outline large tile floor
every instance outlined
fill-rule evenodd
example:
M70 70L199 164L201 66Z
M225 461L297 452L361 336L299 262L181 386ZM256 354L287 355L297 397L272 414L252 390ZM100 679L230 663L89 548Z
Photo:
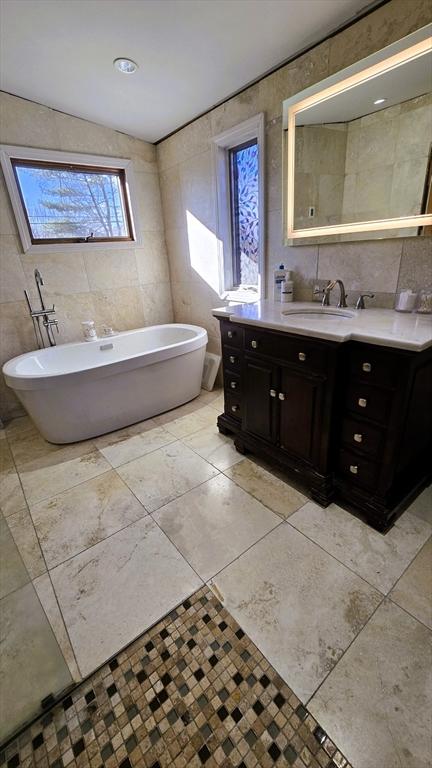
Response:
M53 446L45 442L25 416L8 425L0 442L1 478L0 507L75 681L85 677L198 589L206 582L280 675L357 768L426 768L432 765L431 744L432 691L427 686L432 651L431 580L432 488L426 489L384 537L337 506L322 509L260 462L237 454L230 438L217 434L216 418L221 409L220 392L204 393L192 403L138 425L74 446ZM27 588L12 558L5 558L0 607L3 611L11 594ZM28 664L28 647L17 648L13 664ZM6 664L3 673L3 689L12 684ZM8 640L13 644L13 625Z

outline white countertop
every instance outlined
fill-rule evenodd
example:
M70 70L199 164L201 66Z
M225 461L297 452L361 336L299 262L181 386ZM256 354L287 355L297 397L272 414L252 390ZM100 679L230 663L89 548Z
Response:
M364 310L346 309L353 317L322 316L300 317L285 315L281 313L291 310L320 309L319 302L304 303L302 302L282 303L265 300L259 302L219 308L212 310L214 317L227 317L234 322L241 324L259 326L281 331L340 342L355 340L379 345L416 351L420 351L432 346L432 315L422 315L414 313L401 313L393 310L368 308Z

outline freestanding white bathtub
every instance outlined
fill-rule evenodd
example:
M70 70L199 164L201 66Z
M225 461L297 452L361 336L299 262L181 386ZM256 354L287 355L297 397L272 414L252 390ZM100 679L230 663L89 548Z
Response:
M180 405L196 397L200 392L207 337L207 330L193 325L168 324L122 332L114 336L89 342L71 343L27 353L8 361L2 368L7 385L11 387L44 437L52 443L70 443L103 434L151 417Z

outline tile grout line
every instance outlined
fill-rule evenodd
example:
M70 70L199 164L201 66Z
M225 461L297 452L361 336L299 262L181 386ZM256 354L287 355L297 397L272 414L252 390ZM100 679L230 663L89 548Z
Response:
M299 529L292 523L290 523L288 517L284 522L288 523L295 531L303 536L311 543L319 548L323 552L328 556L329 556L344 568L345 568L362 581L377 592L384 597L388 595L377 587L355 571L351 566L347 565L336 557L335 555L325 549L323 545L317 542L309 536ZM301 510L304 506L295 511L297 512Z
M276 511L269 506L265 502L260 500L238 483L235 478L229 476L226 472L233 467L229 467L225 470L221 470L221 473L225 475L225 477L235 483L235 485L245 492L267 509L280 518L281 522L287 522L289 517L294 514L302 508L310 501L309 499L303 504L299 507L291 512L287 519L281 513ZM247 461L247 457L245 457L236 463L240 463L246 458ZM298 490L292 486L288 486L294 490ZM237 466L235 464L231 466Z
M109 469L91 478L89 478L80 482L76 485L69 487L58 493L40 500L31 505L29 504L25 495L24 490L23 491L27 510L31 519L36 534L36 527L31 512L31 506L35 506L67 493L70 491L74 490L80 486L97 479L110 472L114 472L123 484L132 494L144 509L145 514L140 517L135 521L133 521L115 531L94 544L81 550L80 550L64 560L51 567L48 567L43 550L38 539L39 547L46 566L46 572L50 573L54 569L86 551L108 539L123 530L124 530L140 520L152 514L140 500L117 471L120 468L131 462L156 452L161 449L156 447L156 449L137 457L124 464L118 465L118 467L113 466L106 457L101 454L103 457L110 465ZM157 512L172 501L174 501L203 484L207 482L210 478L186 491L152 512ZM220 470L190 448L186 446L204 461L210 465L216 472L215 477L219 474L223 474ZM172 445L180 442L184 444L182 439L174 438L172 442L166 445ZM95 450L101 453L100 449L95 448ZM35 580L30 578L31 581ZM20 477L19 479L21 484Z
M321 547L300 531L290 524L298 533L300 533L313 544L317 545L326 555L331 557L337 562L344 567L346 567L358 578L359 578L374 589L381 597L381 599L376 607L369 616L361 628L354 636L351 641L341 655L332 668L327 674L312 694L307 698L305 702L305 706L307 706L328 677L335 670L339 663L345 655L348 650L355 641L360 635L366 627L376 612L383 604L386 600L390 600L387 594L383 594L383 593L360 576L356 573L347 567L347 566ZM211 588L211 580L215 579L221 572L230 566L262 540L271 533L277 528L284 523L289 523L289 519L284 519L286 520L281 520L281 523L270 531L268 532L250 547L242 553L234 560L228 565L223 568L209 580L205 583ZM407 566L403 573L404 573L414 560L418 553L417 552L413 559ZM258 648L259 646L258 642L252 637L250 638L254 641ZM424 624L414 617L412 618L417 621L424 626ZM419 551L423 548L427 542L426 541ZM286 681L289 686L292 687L290 683ZM405 612L411 615L406 610ZM223 601L224 605L225 603L224 599ZM392 601L393 604L397 605ZM401 578L403 574L401 574ZM428 627L425 628L429 629Z
M210 587L210 582L218 576L225 570L230 567L242 557L251 550L258 544L280 527L285 521L281 519L278 523L254 542L248 546L245 550L235 557L234 559L224 566L212 576L205 582Z
M63 625L65 629L66 635L69 642L74 660L79 673L82 674L76 658L75 652L63 614L57 596L48 567L44 551L41 545L38 533L32 516L29 504L22 485L20 476L18 472L14 456L10 446L8 437L6 436L7 443L10 451L19 482L21 486L27 509L28 514L32 524L41 556L45 565L47 575L50 583ZM30 582L45 616L49 626L52 632L72 679L74 681L74 676L66 659L59 640L52 624L47 614L34 584L34 579L30 578ZM46 574L40 574L38 578ZM30 576L26 567L27 575ZM22 557L20 552L21 560Z
M376 607L372 612L364 624L359 631L353 638L349 643L335 664L329 672L325 676L321 682L307 700L304 705L308 707L310 703L320 689L329 677L336 669L339 664L345 656L350 648L359 637L364 630L367 626L372 618L387 598L384 594L382 598Z
M391 602L410 616L415 620L424 626L430 631L432 632L432 628L430 627L411 613L407 609L399 605L393 598L392 600L391 594L396 586L406 573L420 553L422 552L432 539L432 533L426 540L422 546L411 561L406 567L397 580L390 591L387 596Z
M81 669L76 656L75 650L63 612L49 571L47 573L53 592L56 604L58 608L63 624L67 638L69 642L70 646L77 669L81 680L82 678L82 674ZM70 672L72 679L74 683L80 681L75 681L73 673L68 663L65 659L65 662ZM57 641L61 651L61 646L58 640ZM54 633L54 628L51 626ZM62 653L63 657L65 658L63 652Z
M323 545L313 539L297 527L290 521L290 517L301 510L307 504L304 504L283 521L287 523L299 533L301 533L304 537L317 546L324 552L375 590L386 597L388 597L396 584L405 573L429 539L432 537L432 531L428 536L426 540L419 548L405 567L394 583L387 592L383 592L382 589L373 584L364 577L354 570L352 566L348 565L342 561L332 553L327 551Z
M382 599L375 609L370 615L362 627L349 644L335 664L308 700L307 703L308 705L312 699L327 679L336 668L351 646L357 639L365 629L375 614L384 604L386 600L395 605L414 620L427 629L432 632L426 625L400 606L399 606L390 599L389 593L383 595ZM410 563L408 564L399 578L403 576L417 555L416 555ZM429 537L419 551L421 551L427 542L431 537Z
M161 449L159 448L155 449L135 458L116 467L113 466L109 460L102 454L101 450L94 446L94 450L102 455L105 460L110 464L110 469L107 470L92 478L87 479L82 481L76 485L70 487L50 497L47 497L35 503L33 506L35 506L38 504L61 495L68 492L68 491L78 487L83 484L97 478L104 474L106 474L110 471L114 471L120 479L133 494L138 501L143 507L146 511L147 515L152 514L145 506L130 488L117 471L120 468L138 459L142 458L147 455L154 453ZM192 448L185 443L185 440L192 436L203 429L206 429L206 427L200 427L199 429L189 435L184 436L181 438L174 438L172 442L166 445L171 445L176 442L180 442L195 453L198 456L209 464L220 474L222 474L237 485L239 488L247 493L253 498L254 498L265 507L274 514L281 518L281 520L285 522L289 522L289 517L290 517L305 506L309 502L307 501L302 505L291 513L287 518L283 517L280 513L276 512L270 507L260 500L255 497L247 491L240 485L235 480L235 479L226 474L231 467L226 468L223 470L221 470L209 461L199 454ZM373 588L383 594L390 594L388 593L382 593L380 589L375 586L361 576L349 566L342 562L335 556L330 553L323 547L308 536L298 529L291 522L290 525L307 538L314 544L318 546L325 552L332 557L338 562L367 583ZM34 527L34 522L31 513L29 504L23 488L22 488L25 499L27 508L27 512L28 511L32 520L33 525ZM47 573L49 570L45 558L44 554L39 541L39 537L37 536L39 545L45 564ZM166 503L168 504L184 495L190 491L195 489L193 488L186 491L182 494L174 499ZM22 487L21 479L15 463L15 460L11 450L12 457L19 479L19 481ZM76 555L72 555L72 556L61 563L59 563L50 570L52 570L59 565L73 558ZM129 524L120 528L117 532L123 530L134 523L129 523ZM78 555L92 547L88 547L75 554ZM101 540L102 542L116 533L116 532L113 533ZM418 554L418 551L414 556L410 562L407 567L408 567ZM197 488L207 482L207 480L194 487ZM159 507L157 510L153 510L154 513L158 511L163 507ZM138 433L137 436L144 433L151 430L147 430L142 433ZM406 569L405 569L397 581L401 578ZM162 427L164 429L164 425L158 425L158 428ZM164 430L170 434L168 430ZM82 458L80 457L74 457L77 458ZM8 443L8 438L6 438ZM130 436L134 437L135 435ZM391 589L393 589L394 585L393 586ZM241 461L245 459L241 459ZM36 534L36 528L35 531Z

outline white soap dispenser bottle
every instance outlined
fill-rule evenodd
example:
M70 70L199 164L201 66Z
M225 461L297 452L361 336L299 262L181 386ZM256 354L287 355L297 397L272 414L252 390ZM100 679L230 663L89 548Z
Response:
M281 284L281 288L280 301L283 303L293 302L293 282L291 279L291 272L287 270L285 280L283 280Z
M281 283L285 280L287 272L284 267L284 264L280 264L274 271L273 298L275 302L279 302L281 299Z

